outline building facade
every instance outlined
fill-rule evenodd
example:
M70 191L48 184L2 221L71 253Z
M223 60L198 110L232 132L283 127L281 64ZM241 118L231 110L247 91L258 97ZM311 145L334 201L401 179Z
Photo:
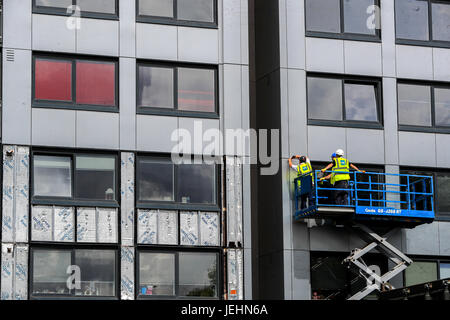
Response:
M352 232L319 221L293 222L294 206L293 198L296 173L289 168L288 159L293 155L308 155L315 169L324 168L330 161L330 155L338 149L343 149L348 159L363 170L390 173L419 173L434 176L436 218L434 222L411 229L401 229L389 240L415 261L403 274L396 277L391 283L398 287L449 277L450 245L449 237L450 231L450 138L449 134L450 86L450 31L447 26L450 18L450 5L447 1L421 0L296 0L262 1L251 1L250 33L254 39L251 51L251 89L256 93L251 102L253 128L280 129L280 170L277 175L267 176L254 175L256 198L252 206L257 243L254 253L255 291L260 299L312 299L329 297L340 290L344 298L354 292L361 283L341 263L351 250L363 244ZM389 261L374 253L366 262L383 272L389 267Z
M248 0L155 1L151 0L7 0L3 2L2 101L2 125L1 138L3 158L2 175L3 194L2 211L1 299L81 298L132 299L166 298L251 299L250 167L245 159L249 154L225 148L226 136L215 151L214 162L206 162L203 156L210 141L204 138L207 131L223 132L227 129L249 128L249 85ZM191 139L180 147L180 138ZM179 162L175 155L182 154L185 161Z

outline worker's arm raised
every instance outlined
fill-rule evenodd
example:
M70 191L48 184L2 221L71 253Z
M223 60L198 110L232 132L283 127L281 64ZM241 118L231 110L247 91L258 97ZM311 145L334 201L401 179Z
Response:
M292 159L297 158L297 159L301 157L297 155L295 155L290 158L289 159L289 165L292 169L296 170L297 166L298 165L294 165L292 162Z

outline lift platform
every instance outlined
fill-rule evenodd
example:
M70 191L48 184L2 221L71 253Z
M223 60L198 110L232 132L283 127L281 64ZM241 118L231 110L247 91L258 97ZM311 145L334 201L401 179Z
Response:
M376 290L395 289L388 281L405 270L413 261L387 241L390 235L394 233L397 228L412 228L425 223L431 223L434 219L433 177L429 176L369 172L365 173L357 172L348 172L351 178L348 182L349 188L343 189L335 188L326 181L320 179L324 174L320 171L315 171L312 175L308 174L295 179L295 208L294 221L302 221L306 219L330 219L346 227L365 241L367 245L362 248L355 248L343 262L356 267L360 276L367 280L367 286L349 298L351 300L360 300ZM394 263L393 269L382 275L378 275L364 263L363 256L373 250L377 250ZM341 204L336 204L334 200L336 193L340 193ZM309 199L303 203L301 199L306 197Z

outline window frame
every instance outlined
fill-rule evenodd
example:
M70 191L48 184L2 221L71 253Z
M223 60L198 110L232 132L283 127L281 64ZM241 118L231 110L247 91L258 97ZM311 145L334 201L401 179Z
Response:
M29 254L29 274L27 282L28 282L28 298L31 300L103 300L120 300L120 278L121 274L120 265L120 254L118 245L104 244L95 244L97 245L79 243L75 245L72 243L55 243L47 244L34 243L30 245ZM75 250L105 250L114 251L115 258L115 262L114 266L115 270L114 285L114 296L77 296L74 291L72 294L39 294L37 295L33 294L34 256L34 252L37 250L55 250L71 252L71 263L73 263L75 258Z
M433 47L450 48L450 41L433 40L433 38L432 3L444 4L448 4L450 7L450 2L447 0L419 0L422 1L427 2L428 6L428 32L429 40L418 40L399 38L397 36L397 21L394 14L395 24L394 29L395 27L395 34L396 44L405 45L422 46ZM396 12L397 8L397 0L395 0L394 5L394 12Z
M384 129L383 108L383 90L382 81L380 78L372 77L366 77L346 75L329 74L308 72L306 75L306 103L307 125L354 128L371 129L377 129L382 130ZM318 78L340 80L342 93L342 114L343 120L309 119L308 78ZM376 104L378 121L346 120L345 89L345 83L369 85L374 85L376 90L375 91Z
M435 106L436 108L435 99L435 89L448 89L450 92L450 84L443 83L443 82L412 80L397 79L397 88L396 86L397 95L396 99L397 105L397 119L398 131L414 132L435 133L450 133L450 126L436 126L436 121ZM403 84L407 85L428 86L430 90L431 118L431 126L412 125L408 125L400 124L400 113L399 100L398 87Z
M120 178L119 155L115 152L109 152L93 150L80 150L74 151L66 150L44 149L32 149L30 155L30 187L31 205L52 205L73 206L77 207L86 206L91 206L109 208L120 208ZM114 192L115 198L114 200L106 200L86 199L76 198L76 156L92 156L100 158L104 157L109 158L113 157L115 160L115 188ZM34 155L51 156L63 156L71 158L71 179L72 197L36 196L34 194Z
M438 200L436 195L437 193L437 182L436 175L440 173L447 173L450 177L450 170L448 169L437 168L421 167L420 168L411 166L400 166L400 174L414 174L414 172L419 173L423 173L423 175L428 175L432 172L433 184L433 189L434 193L433 198L433 205L435 217L434 221L450 221L450 212L442 212L440 215L437 209Z
M135 294L136 300L214 300L222 300L223 298L222 294L223 290L223 276L221 271L221 267L223 264L223 256L217 248L179 248L181 247L172 248L165 246L159 246L155 249L148 245L137 245L136 249L135 270L135 277L136 281L135 290ZM185 296L179 296L179 254L182 253L208 253L216 255L217 291L217 297L207 297ZM170 295L146 296L140 294L140 255L143 253L165 253L174 254L175 258L175 295Z
M54 54L34 52L32 56L32 93L31 102L32 108L62 109L106 112L115 113L119 113L120 98L119 93L119 64L117 59L109 57L101 57L79 56L59 54ZM114 64L115 72L115 84L114 88L115 92L115 105L113 106L88 104L79 104L76 102L77 94L76 96L77 88L77 61L96 63L110 63ZM72 101L37 100L36 97L36 90L35 86L36 82L36 60L62 61L71 62L71 79Z
M438 279L433 281L439 281L441 277L440 267L441 263L449 263L450 265L450 257L442 257L442 256L435 258L437 257L424 256L418 255L414 255L416 256L409 257L413 260L413 264L415 262L429 262L436 263L437 273L437 277ZM406 285L406 271L402 271L402 277L403 285Z
M206 22L187 20L179 20L177 17L177 0L173 0L173 12L174 18L169 17L153 16L148 15L140 14L139 9L139 0L135 0L136 2L136 22L141 23L147 23L169 25L184 26L201 28L218 29L218 0L213 0L213 22Z
M162 154L154 154L136 153L135 178L136 178L135 189L135 201L137 209L160 209L186 211L192 210L199 211L220 212L221 204L220 190L221 186L220 164L214 164L215 182L215 204L210 204L182 203L177 201L178 197L177 190L177 178L178 180L177 171L177 166L182 164L176 164L172 162L170 156ZM173 201L165 201L143 200L139 200L140 188L140 167L141 169L140 160L145 159L167 161L173 165L173 171L174 175L173 184ZM193 159L191 164L196 164ZM179 211L178 213L178 220L179 218Z
M85 11L81 10L80 15L81 18L90 18L108 20L119 20L119 0L115 0L115 14L95 12ZM57 15L60 16L72 16L72 14L67 13L67 9L60 8L54 7L45 7L36 5L36 0L33 0L32 5L32 13L37 14ZM72 0L72 6L77 4L77 0Z
M217 65L186 63L174 63L158 61L149 61L137 60L136 67L136 113L139 114L172 116L183 117L192 117L201 118L218 119L220 118L219 114L220 110L219 105L220 104L219 97L219 74ZM210 70L214 72L214 95L215 103L214 112L189 111L178 109L178 68L186 68L206 70ZM141 66L146 67L150 67L171 69L173 72L173 100L174 104L173 108L162 108L147 106L139 106L138 102L139 94L139 69Z
M319 31L309 31L307 27L306 20L307 11L306 8L306 0L305 1L305 20L304 24L305 28L305 33L306 37L324 38L335 39L347 40L360 41L381 43L382 41L381 29L375 29L375 35L371 35L354 33L345 32L344 9L344 0L339 0L340 12L339 11L340 19L340 33L336 33ZM374 0L376 6L379 8L381 7L380 0ZM380 23L381 21L381 13L380 15Z

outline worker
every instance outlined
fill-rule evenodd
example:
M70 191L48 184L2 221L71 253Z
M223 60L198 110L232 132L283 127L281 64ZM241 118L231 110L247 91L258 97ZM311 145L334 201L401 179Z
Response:
M310 160L307 156L303 156L295 155L296 156L292 156L289 160L289 166L294 170L297 172L297 176L300 177L309 174L313 177L313 172ZM307 206L307 202L309 198L309 194L305 194L301 195L301 209L305 209ZM301 190L301 179L297 180L297 187ZM293 164L292 161L293 159L297 159L299 160L299 164L297 165ZM313 184L312 180L311 178L311 183Z
M331 163L320 171L325 172L331 168L332 168L332 173L325 177L320 180L329 179L332 184L336 190L334 192L334 200L335 204L344 206L348 205L348 191L342 189L348 189L348 182L350 179L350 175L349 173L351 168L359 172L365 173L365 171L358 168L347 160L344 156L344 152L342 149L338 149L335 153L336 156Z

